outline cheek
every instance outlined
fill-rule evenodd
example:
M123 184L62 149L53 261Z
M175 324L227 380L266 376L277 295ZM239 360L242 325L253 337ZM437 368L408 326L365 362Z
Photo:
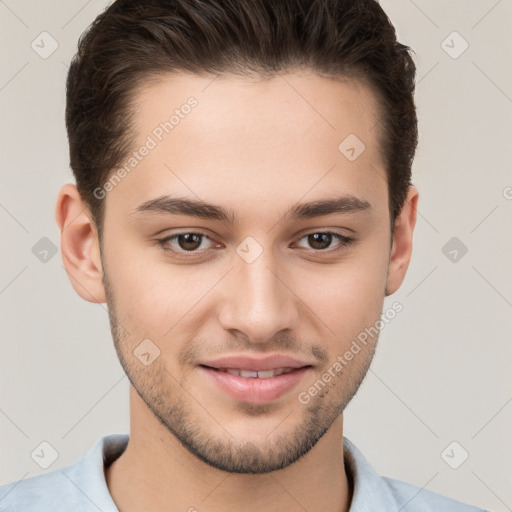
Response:
M165 340L172 340L177 333L190 335L199 324L195 322L212 305L206 298L214 296L212 289L221 278L226 269L221 266L172 264L157 248L141 247L136 244L123 243L111 248L109 257L112 262L123 262L117 265L109 262L107 267L114 294L118 315L130 331L136 333L138 337L147 337L163 344Z
M330 267L317 267L314 272L304 272L298 294L312 311L322 320L324 325L323 330L327 329L337 340L349 340L367 327L375 323L382 311L384 298L387 272L387 258L383 257L383 251L360 251L338 265L334 265Z
M159 324L165 321L166 312L170 311L180 299L179 283L175 279L170 277L170 267L155 263L154 259L147 256L153 250L149 248L141 248L124 240L124 242L110 245L108 256L107 267L108 277L114 294L117 311L132 327L137 326L146 331L149 325L158 328ZM121 234L117 240L123 240ZM171 319L167 317L167 322L170 323Z
M317 261L303 262L291 268L289 278L294 283L301 287L305 294L322 307L322 310L332 315L339 314L341 306L343 310L356 312L369 310L371 314L378 309L384 297L387 278L390 238L386 218L382 222L376 223L371 230L366 231L354 245L349 246L341 252L323 260L319 256Z

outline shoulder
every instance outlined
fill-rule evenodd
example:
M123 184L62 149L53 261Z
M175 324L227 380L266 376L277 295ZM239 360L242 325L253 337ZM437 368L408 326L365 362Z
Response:
M348 439L344 437L344 455L346 472L352 483L353 491L350 512L415 512L489 512L406 482L377 474L358 448Z
M55 470L48 473L34 476L6 484L0 486L0 512L28 512L44 510L60 510L65 495L66 505L76 505L76 489L71 480L65 477L64 469L60 470Z
M100 510L104 512L118 512L108 490L104 474L104 463L110 463L122 453L126 447L128 440L128 435L118 434L111 434L98 439L87 453L72 463L62 468L9 483L0 485L0 512L96 512Z
M405 512L487 512L483 509L472 506L437 493L414 485L403 481L386 477L381 477L383 482L387 487L392 495L399 509Z

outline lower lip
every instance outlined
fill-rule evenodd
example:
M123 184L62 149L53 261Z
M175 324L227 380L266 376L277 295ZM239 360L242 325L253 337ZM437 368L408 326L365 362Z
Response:
M278 398L294 388L312 367L302 367L291 372L274 377L266 378L246 378L210 368L209 367L199 366L199 368L223 390L234 398L238 400L255 404L261 404L269 402Z

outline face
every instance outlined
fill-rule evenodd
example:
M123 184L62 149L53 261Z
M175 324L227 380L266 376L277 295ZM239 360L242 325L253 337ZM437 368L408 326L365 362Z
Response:
M262 80L227 76L213 80L185 74L169 75L137 92L135 149L151 146L119 182L107 187L102 253L103 280L116 350L124 370L148 409L189 451L212 466L229 472L262 473L286 467L308 452L338 418L367 373L378 336L370 337L341 371L335 364L364 330L378 323L386 290L400 284L408 261L408 241L397 241L393 252L384 164L379 151L377 102L372 92L360 83L336 82L303 72ZM292 357L301 368L279 376L239 376L209 368L220 357L242 355L257 361L278 355ZM161 127L175 111L174 127ZM274 360L274 367L290 367L290 362ZM216 366L240 368L242 363L223 363ZM395 268L389 260L403 259ZM190 202L202 202L201 210Z

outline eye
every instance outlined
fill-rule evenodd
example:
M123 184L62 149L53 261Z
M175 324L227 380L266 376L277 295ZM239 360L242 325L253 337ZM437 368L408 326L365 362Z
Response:
M317 251L314 252L321 252L331 248L331 242L336 240L339 242L338 249L342 248L347 246L354 241L354 239L334 232L317 232L308 234L302 237L300 240L306 239L308 244Z
M160 247L165 251L171 253L176 256L185 258L194 256L201 252L209 252L209 249L204 247L203 243L204 239L211 240L206 234L199 232L184 232L171 235L162 239L158 239L157 241ZM171 242L175 243L174 247Z
M197 256L201 254L210 252L213 248L203 243L205 240L214 241L204 233L200 232L181 232L157 240L158 245L166 252L179 258L188 258ZM315 232L302 236L300 240L306 239L311 248L320 253L326 252L330 253L343 248L354 242L354 239L334 232L327 231L325 232ZM332 242L338 240L338 247L332 250Z

